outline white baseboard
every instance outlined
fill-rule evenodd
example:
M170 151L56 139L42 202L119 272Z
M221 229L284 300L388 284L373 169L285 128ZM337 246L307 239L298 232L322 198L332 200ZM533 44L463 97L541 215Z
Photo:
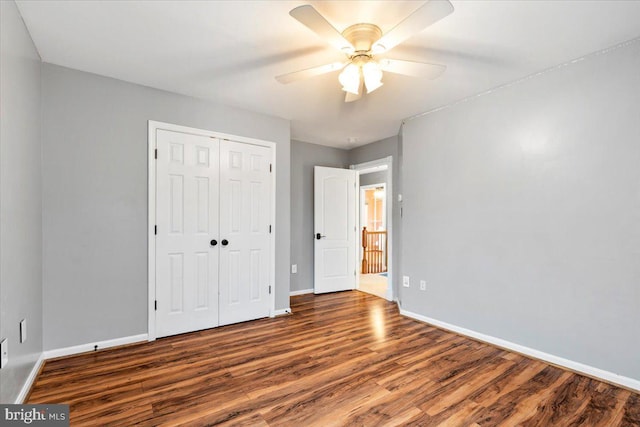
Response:
M314 290L312 287L311 289L307 289L291 291L289 296L293 296L306 294L310 294L314 292Z
M94 351L96 347L100 350L107 348L140 342L146 342L148 339L148 333L137 335L89 343L63 348L44 351L44 359L49 359Z
M23 404L39 372L41 367L44 362L44 357L43 353L41 353L21 389L21 390L14 403L19 404Z
M287 308L283 309L279 309L274 311L272 316L270 317L274 317L282 315L287 315L292 313L291 308Z
M579 373L638 391L640 391L640 381L635 379L616 374L605 370L560 357L495 337L444 322L402 309L399 305L400 314L447 330L453 332L510 350L556 365L560 366Z

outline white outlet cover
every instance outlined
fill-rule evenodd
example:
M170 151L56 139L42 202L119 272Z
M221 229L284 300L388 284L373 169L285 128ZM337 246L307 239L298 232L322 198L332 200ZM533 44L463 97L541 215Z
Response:
M1 356L0 361L0 368L4 368L7 365L8 361L8 343L7 339L3 339L0 343L0 352Z
M292 274L296 274L297 272L297 264L293 264L291 267L291 272Z
M403 286L406 287L410 287L410 280L409 276L403 276Z
M424 291L425 289L426 291L426 282L425 280L421 280L420 283L420 290Z

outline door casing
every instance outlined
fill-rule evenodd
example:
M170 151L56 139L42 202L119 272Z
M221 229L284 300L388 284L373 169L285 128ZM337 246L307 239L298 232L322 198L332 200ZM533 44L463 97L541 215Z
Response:
M386 196L386 221L388 245L387 284L388 282L386 299L393 302L396 298L395 284L393 280L393 207L394 203L393 186L393 156L387 156L387 157L350 166L350 168L359 171L359 174L387 169ZM358 270L357 281L357 285L359 285L360 270L360 266L357 262L356 266ZM360 219L360 202L358 199L357 206L358 210L357 215ZM360 236L357 241L360 242Z

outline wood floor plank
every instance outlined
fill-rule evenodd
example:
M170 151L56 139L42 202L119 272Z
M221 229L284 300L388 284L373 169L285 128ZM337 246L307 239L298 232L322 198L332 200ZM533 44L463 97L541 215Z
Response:
M640 395L636 394L631 394L625 404L624 409L624 414L620 425L627 426L640 426Z
M433 401L429 403L426 412L430 415L434 416L452 407L463 401L468 399L469 394L489 383L509 368L513 364L497 358L486 362L476 370L472 370L461 379L464 383L464 387L458 387L452 384L449 388L443 388L439 390L439 394L434 393L432 397Z
M546 426L640 426L640 398L638 394L400 316L396 305L371 295L354 291L322 295L304 295L291 298L292 315L233 325L160 339L156 341L47 361L29 394L29 403L66 403L70 405L72 426L112 425L179 426L233 425L238 426L489 426L497 425Z
M494 425L504 421L516 415L523 410L522 407L528 408L531 403L530 398L539 400L540 395L546 397L545 394L551 390L551 386L560 380L563 382L568 379L562 375L567 372L551 366L547 366L529 381L521 385L505 395L501 396L496 402L482 411L478 415L473 421L481 425Z

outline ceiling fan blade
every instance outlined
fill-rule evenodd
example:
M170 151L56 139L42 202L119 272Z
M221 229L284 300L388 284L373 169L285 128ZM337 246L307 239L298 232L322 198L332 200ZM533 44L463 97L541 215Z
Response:
M445 71L446 66L438 64L432 64L428 63L393 59L380 59L379 63L383 71L416 77L424 77L430 79L434 79L440 76Z
M345 101L345 103L353 102L354 101L359 100L362 96L364 92L364 81L361 77L360 81L360 85L358 90L358 94L354 94L350 92L346 92Z
M373 48L376 53L387 51L436 22L452 13L454 9L452 4L447 0L429 0L423 5L398 24L375 42Z
M338 62L328 64L307 69L285 74L275 77L277 81L283 84L288 84L300 80L309 78L339 70L349 63L347 62L342 63Z
M351 53L355 50L352 44L344 38L341 33L337 30L311 5L304 5L294 8L289 12L291 16L300 22L339 50L345 53Z

